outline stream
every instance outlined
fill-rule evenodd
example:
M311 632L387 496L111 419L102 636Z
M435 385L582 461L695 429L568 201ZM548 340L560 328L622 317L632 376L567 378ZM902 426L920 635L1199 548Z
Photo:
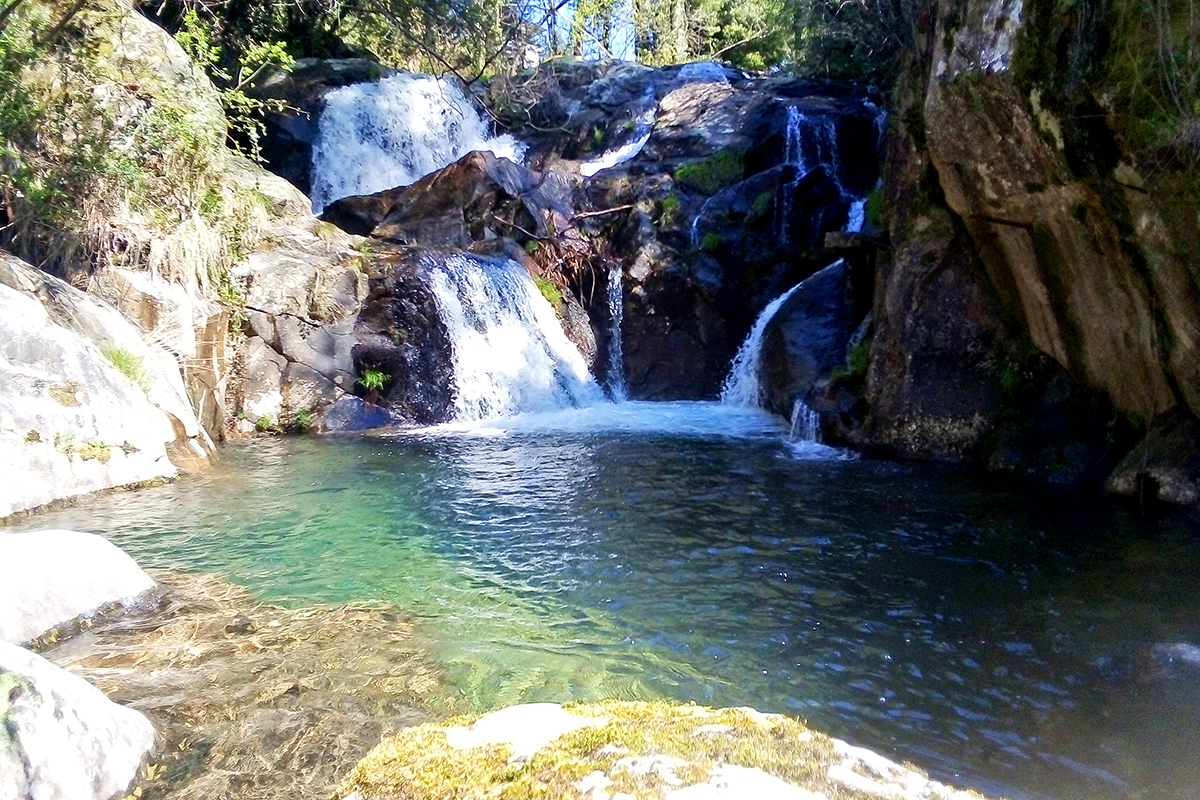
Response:
M852 459L821 445L792 443L784 421L752 409L701 403L623 403L446 426L384 437L277 437L224 448L214 471L161 487L97 497L23 521L17 528L65 527L104 534L144 565L223 575L264 600L289 605L382 599L408 609L450 683L477 712L527 701L661 698L792 714L835 736L917 763L942 780L1013 798L1195 800L1200 794L1200 651L1200 594L1200 537L1190 517L1143 518L1136 508L1062 490L1031 488L937 466Z

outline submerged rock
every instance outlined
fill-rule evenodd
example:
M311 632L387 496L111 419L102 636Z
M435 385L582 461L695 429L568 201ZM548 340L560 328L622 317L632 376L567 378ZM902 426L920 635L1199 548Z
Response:
M0 641L22 645L80 617L93 614L107 607L134 607L157 585L129 556L100 535L66 530L43 530L0 535Z
M213 577L154 571L153 576L163 589L160 605L143 613L109 619L43 653L50 662L81 676L115 701L145 714L158 729L161 745L135 788L148 796L177 800L238 797L242 800L326 800L334 784L384 735L456 710L456 698L444 689L438 669L415 641L413 627L401 611L384 605L321 606L287 609L257 603L246 591ZM4 792L0 764L0 798L14 796ZM72 800L90 795L52 795Z
M14 645L0 641L0 731L0 797L45 800L107 800L123 792L134 781L142 762L155 745L155 730L143 714L113 703L85 680L56 667L42 657Z
M813 731L794 719L743 709L715 709L659 703L611 702L562 706L544 703L510 707L476 719L421 725L386 739L360 762L341 783L333 796L339 800L510 797L586 798L590 800L664 798L675 800L732 800L750 797L775 800L863 800L887 797L902 800L967 800L983 796L942 785L913 767L899 765L875 753Z

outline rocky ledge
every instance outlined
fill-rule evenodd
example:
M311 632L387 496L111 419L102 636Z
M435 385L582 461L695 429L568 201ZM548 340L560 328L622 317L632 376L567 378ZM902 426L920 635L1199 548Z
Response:
M983 795L938 784L914 766L897 764L875 753L816 732L794 719L744 708L715 710L693 705L612 701L564 706L546 703L514 706L474 719L463 718L406 729L382 742L350 772L335 791L336 800L467 798L538 798L714 800L754 797L760 800L863 800L881 797L918 800L978 800Z

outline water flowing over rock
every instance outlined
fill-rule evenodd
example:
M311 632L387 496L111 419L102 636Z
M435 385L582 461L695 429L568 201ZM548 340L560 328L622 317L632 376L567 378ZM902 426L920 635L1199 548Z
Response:
M553 310L522 266L510 260L489 259L453 254L428 263L429 279L454 353L454 419L477 420L519 413L589 405L604 399L577 348L567 338Z
M143 760L155 745L155 732L148 719L138 712L115 704L85 680L52 665L42 657L5 642L0 642L0 687L5 701L0 706L0 720L6 735L0 738L0 795L9 798L35 798L47 800L107 800L124 792L135 778Z
M0 642L23 645L58 627L108 607L135 608L155 587L155 582L125 553L102 537L93 534L62 530L43 530L5 534L0 540Z
M487 125L465 96L451 81L420 75L396 74L372 83L353 84L327 93L320 119L320 132L313 150L312 198L314 211L319 214L333 200L352 195L362 195L411 184L474 150L490 150L498 155L520 161L521 147L511 136L489 137Z
M761 378L762 338L767 326L778 311L803 284L798 284L768 304L759 317L734 359L728 376L723 386L721 396L722 402L753 408L763 407L764 393Z

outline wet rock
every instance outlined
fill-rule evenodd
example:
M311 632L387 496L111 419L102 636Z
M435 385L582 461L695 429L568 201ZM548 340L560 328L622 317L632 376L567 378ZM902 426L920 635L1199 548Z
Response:
M386 377L385 386L374 389L359 384L354 388L370 403L389 406L401 419L411 423L428 424L446 421L452 407L454 370L449 336L428 282L428 277L419 253L396 252L382 254L373 262L368 293L355 326L356 343L352 352L357 374L376 369Z
M384 740L348 774L333 794L339 800L370 798L482 798L503 794L510 797L579 796L590 798L661 798L673 800L728 799L754 797L802 800L893 798L904 800L982 800L982 795L954 789L934 781L914 767L899 765L873 752L818 733L789 718L745 709L714 710L696 706L612 701L563 707L547 703L513 706L476 719L470 726L425 724Z
M800 399L812 406L810 395L818 379L828 376L833 369L844 362L850 339L867 309L854 306L850 284L850 267L840 260L805 280L797 291L779 309L764 330L761 377L769 408L784 416L790 416L796 399Z
M552 175L538 175L517 164L486 151L474 151L443 169L423 178L397 196L372 232L374 236L394 242L432 248L466 249L476 242L505 236L516 239L549 238L565 231L573 212L567 186L557 186L559 179Z
M0 721L6 734L0 738L0 796L15 798L44 798L48 800L108 800L123 793L135 779L142 762L155 745L155 730L143 714L113 703L86 681L55 666L42 657L5 642L0 642Z
M317 421L316 426L320 431L334 433L370 430L389 426L405 421L395 415L386 407L368 402L358 397L346 396L329 406Z
M114 545L98 535L64 530L44 530L7 534L0 538L0 642L22 645L43 636L57 627L68 626L77 618L122 608L135 608L148 599L157 584L131 558Z
M1176 409L1155 420L1140 443L1133 447L1108 478L1106 486L1111 492L1136 498L1152 506L1157 502L1196 506L1200 503L1200 422L1186 411Z

